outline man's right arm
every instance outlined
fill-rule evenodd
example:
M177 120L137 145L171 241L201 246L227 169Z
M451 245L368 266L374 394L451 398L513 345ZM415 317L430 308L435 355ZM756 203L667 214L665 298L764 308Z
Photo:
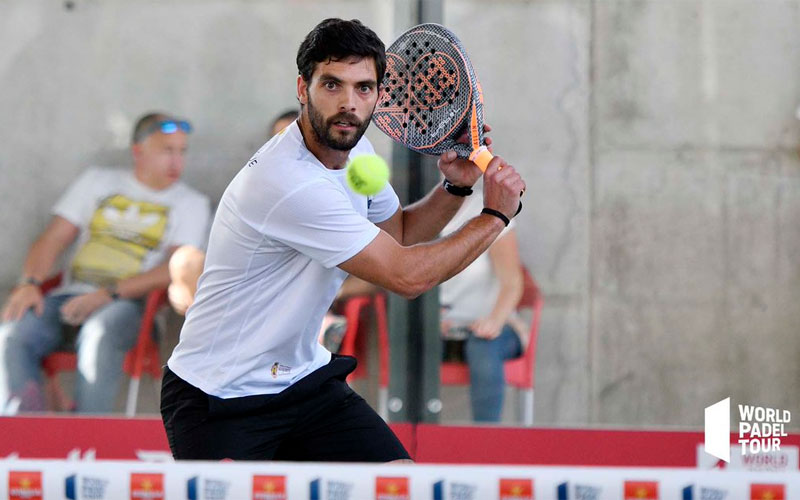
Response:
M62 216L55 215L45 230L37 239L30 248L23 267L22 278L38 282L44 281L47 277L61 253L74 241L79 232L79 228ZM33 307L37 314L41 314L43 310L42 294L38 286L29 284L16 287L6 302L2 316L3 321L14 321L20 319L27 309Z
M406 297L414 298L456 274L466 267L488 248L505 227L501 219L492 215L482 214L473 218L459 230L442 239L410 246L403 246L387 233L382 230L375 239L360 252L339 266L344 271ZM525 184L513 167L509 166L499 157L494 158L484 174L484 206L505 214L509 219L514 216L518 206L520 194L525 188Z

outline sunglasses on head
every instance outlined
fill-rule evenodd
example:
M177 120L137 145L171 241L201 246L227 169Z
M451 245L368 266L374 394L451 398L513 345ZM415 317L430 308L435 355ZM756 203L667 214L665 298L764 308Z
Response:
M185 133L191 133L192 129L191 125L188 121L182 120L166 120L158 122L156 129L160 131L165 134L171 134L176 132L179 130Z
M159 131L165 134L173 134L179 131L181 131L187 134L191 133L192 127L188 121L182 120L166 119L152 124L135 136L134 142L140 142L152 134Z

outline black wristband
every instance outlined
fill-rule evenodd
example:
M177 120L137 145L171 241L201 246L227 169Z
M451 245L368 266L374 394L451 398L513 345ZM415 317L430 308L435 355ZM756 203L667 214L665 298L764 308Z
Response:
M453 184L446 179L444 179L442 186L449 193L453 195L461 197L465 197L470 195L474 192L471 187L463 187L457 186Z
M505 226L508 226L510 222L510 219L500 212L496 210L489 208L484 208L481 212L482 214L486 214L494 216L500 219L504 222Z

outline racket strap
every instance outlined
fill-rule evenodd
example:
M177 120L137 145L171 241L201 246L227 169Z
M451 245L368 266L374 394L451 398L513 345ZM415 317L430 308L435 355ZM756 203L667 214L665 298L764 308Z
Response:
M442 186L447 192L453 195L461 197L465 197L470 195L473 193L473 189L471 187L467 187L457 186L453 184L446 179L444 179Z
M499 211L489 208L485 208L480 212L483 214L491 215L496 217L500 219L504 222L505 226L508 226L510 222L509 218Z

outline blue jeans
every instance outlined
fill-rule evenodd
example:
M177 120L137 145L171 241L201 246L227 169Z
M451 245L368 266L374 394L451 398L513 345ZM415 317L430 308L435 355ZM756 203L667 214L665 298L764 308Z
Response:
M499 335L491 340L480 338L471 333L466 341L465 350L465 356L469 367L471 380L470 395L473 420L477 422L500 422L504 396L505 379L504 374L504 361L518 357L522 354L522 347L520 339L511 326L505 325Z
M105 413L112 411L122 374L122 367L125 354L136 342L143 310L142 301L116 300L96 310L79 329L76 344L77 353L76 410L80 412ZM42 388L41 362L44 357L63 346L64 342L64 330L59 311L62 305L74 295L50 295L45 297L44 312L40 318L30 309L19 321L0 324L0 413L20 411L41 411L45 409Z

